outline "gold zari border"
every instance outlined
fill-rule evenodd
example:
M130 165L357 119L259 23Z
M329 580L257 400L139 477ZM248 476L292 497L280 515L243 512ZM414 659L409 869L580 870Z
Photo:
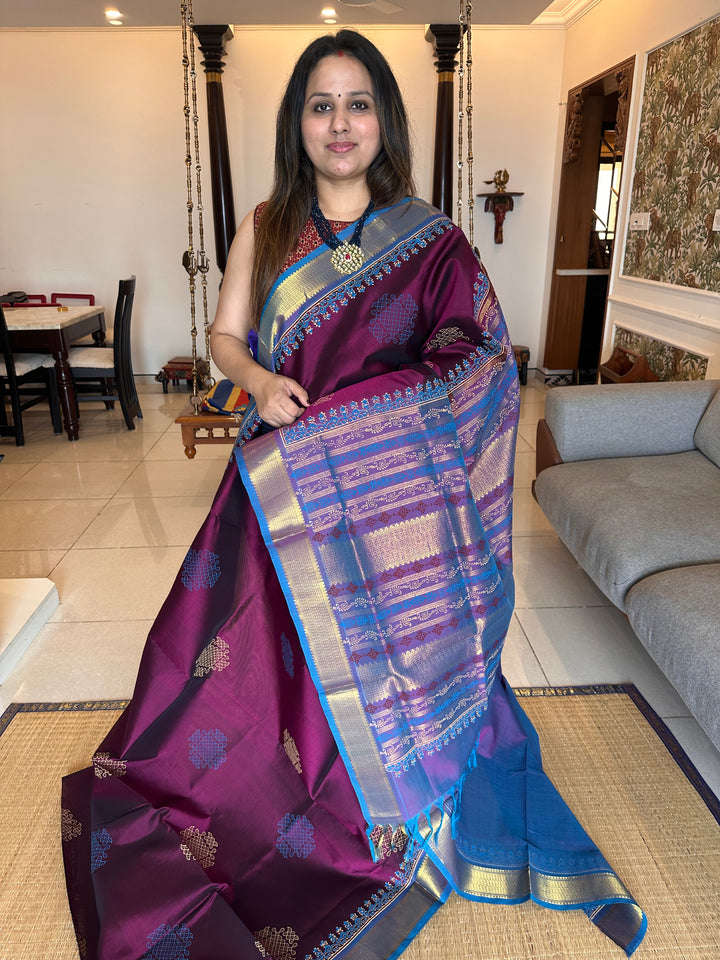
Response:
M272 544L280 560L297 612L299 632L305 648L311 654L312 662L334 724L341 734L353 775L362 786L368 816L374 822L398 821L402 816L377 749L348 661L340 631L307 532L303 516L290 482L275 432L242 449L242 455L271 536Z

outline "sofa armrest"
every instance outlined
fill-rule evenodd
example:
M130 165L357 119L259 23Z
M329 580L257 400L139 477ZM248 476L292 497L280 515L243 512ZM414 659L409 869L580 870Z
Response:
M694 449L694 432L706 408L720 387L720 381L681 381L668 382L579 386L555 388L547 394L545 409L545 420L555 442L559 457L564 461L670 454Z

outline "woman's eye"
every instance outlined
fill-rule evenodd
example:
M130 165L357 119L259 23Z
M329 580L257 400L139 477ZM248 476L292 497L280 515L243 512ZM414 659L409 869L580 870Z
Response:
M357 101L352 104L352 109L358 111L363 111L369 109L369 105L364 101Z
M314 107L314 111L319 113L328 111L331 109L331 105L326 102L319 102L321 103L316 103Z

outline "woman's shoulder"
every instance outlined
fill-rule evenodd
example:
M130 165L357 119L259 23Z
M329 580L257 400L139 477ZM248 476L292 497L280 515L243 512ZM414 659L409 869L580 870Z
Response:
M378 216L385 214L389 222L395 223L400 230L407 229L410 223L415 225L426 224L442 225L443 230L452 230L455 226L451 218L447 216L439 209L427 201L417 196L408 196L402 200L379 211Z
M264 211L267 206L268 200L263 200L256 205L253 211L253 220L255 229L257 229L261 218Z

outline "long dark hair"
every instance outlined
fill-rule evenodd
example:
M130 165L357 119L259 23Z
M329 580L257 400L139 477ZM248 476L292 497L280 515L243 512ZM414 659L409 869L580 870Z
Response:
M302 144L301 123L309 75L322 58L343 52L354 57L367 69L372 81L381 136L381 150L367 171L367 182L371 197L378 208L392 204L415 193L411 167L411 155L406 111L397 82L385 58L369 40L355 31L341 30L336 34L324 35L313 41L300 56L290 78L279 108L276 125L274 181L271 194L257 226L251 284L251 309L256 324L269 291L308 218L314 187L314 170Z

